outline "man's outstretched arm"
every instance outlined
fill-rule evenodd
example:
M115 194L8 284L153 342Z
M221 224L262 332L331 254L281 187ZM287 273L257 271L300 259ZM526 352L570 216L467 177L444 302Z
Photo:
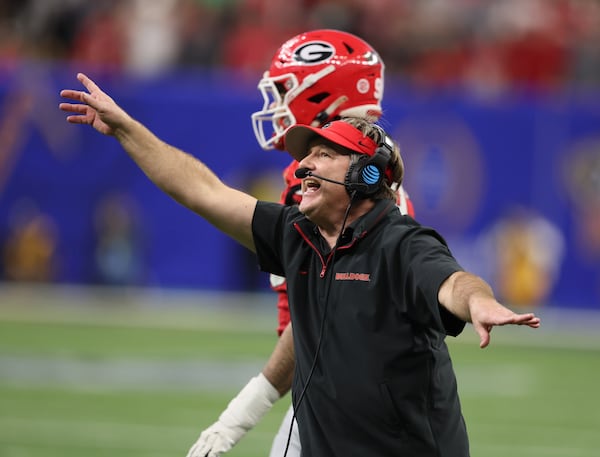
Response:
M452 274L443 282L438 293L439 303L462 320L473 324L475 331L480 335L480 347L484 348L489 345L491 332L494 326L515 325L524 325L534 328L540 327L540 319L532 313L518 314L503 306L495 299L492 289L482 278L467 272L460 271Z
M68 113L67 121L74 124L88 124L102 134L114 136L133 160L158 187L177 201L200 215L219 229L254 251L251 228L252 218L256 204L255 198L225 185L212 171L196 158L162 141L143 125L134 119L120 107L90 79L80 72L77 77L87 91L64 89L59 95L76 103L60 103L59 108Z
M228 451L243 438L246 433L254 427L271 408L276 401L290 390L295 364L292 337L292 326L288 324L279 339L275 348L261 373L249 381L221 414L216 422L202 432L200 436L188 452L187 457L217 457Z

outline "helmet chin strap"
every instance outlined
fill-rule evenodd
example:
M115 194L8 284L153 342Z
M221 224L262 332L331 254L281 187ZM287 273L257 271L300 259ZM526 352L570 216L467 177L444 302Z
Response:
M312 121L311 126L317 127L323 124L329 120L333 112L335 112L340 106L348 101L348 97L344 95L339 97L324 110L319 113L316 118Z

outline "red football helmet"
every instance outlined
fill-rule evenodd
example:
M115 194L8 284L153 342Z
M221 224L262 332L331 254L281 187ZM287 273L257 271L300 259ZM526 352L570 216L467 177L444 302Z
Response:
M252 114L253 127L257 140L263 149L284 149L283 136L286 129L293 124L320 126L340 116L356 116L377 119L381 116L381 103L384 85L384 65L379 55L368 43L354 35L346 32L325 29L303 33L292 38L282 45L276 53L268 70L257 85L265 101L262 110Z

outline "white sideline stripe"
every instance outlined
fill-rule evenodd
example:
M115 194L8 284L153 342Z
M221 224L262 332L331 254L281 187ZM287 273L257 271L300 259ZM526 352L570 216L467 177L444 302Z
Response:
M491 334L490 347L498 345L505 347L522 347L554 349L591 350L600 351L600 334L597 330L588 332L584 330L579 331L575 328L571 329L547 328L542 326L538 329L530 329L526 327L499 327L494 329ZM470 345L477 348L479 344L479 337L475 332L471 325L467 325L462 334L457 337L448 337L446 340L451 353L453 345Z
M528 434L536 434L536 436L544 435L563 436L566 443L570 444L581 441L589 442L598 440L598 432L593 423L587 428L582 428L580 424L576 426L562 425L550 426L546 424L528 423L521 426L526 429ZM486 436L493 436L494 433L499 436L507 436L508 433L514 432L515 424L506 425L498 422L490 423L483 423L479 422L470 426L473 429L477 429L479 434L483 431ZM502 444L498 443L493 446L499 447L507 443ZM487 438L488 443L494 439Z
M472 455L478 455L490 457L507 457L505 456L517 457L521 456L526 457L593 457L589 455L590 449L581 447L574 447L565 442L563 446L546 446L521 444L505 445L506 444L491 445L471 446ZM557 430L557 432L564 436L564 430Z
M266 332L274 332L276 325L276 296L271 292L246 293L181 289L143 288L118 288L90 286L14 283L0 282L0 321L11 321L40 323L51 322L149 328L235 330ZM547 307L541 306L532 310L516 309L517 313L532 311L542 318L542 326L536 330L510 326L495 329L492 335L492 345L496 340L506 344L511 343L546 347L600 349L600 307L596 309ZM447 339L460 343L476 341L472 327L468 326L458 338Z
M263 320L249 319L237 312L230 315L226 312L210 314L204 313L193 313L182 315L172 311L168 315L164 313L138 312L111 312L108 316L106 312L98 313L87 311L83 313L79 310L70 310L62 308L51 315L26 315L22 313L10 313L3 309L0 321L5 322L38 323L107 326L121 328L135 328L173 330L199 330L238 331L262 333L271 332L275 336L276 319L274 314L268 324Z
M528 366L516 364L497 364L493 366L489 366L483 371L476 364L461 365L455 363L454 367L458 381L458 387L461 397L465 398L470 397L482 397L487 398L492 397L521 398L529 396L535 391L537 387L543 380L537 378L535 370Z
M205 309L200 306L196 309L182 309L177 307L158 309L115 305L95 306L65 304L48 307L35 305L28 305L24 307L1 306L0 321L9 322L42 323L52 323L80 325L109 326L124 328L134 328L192 330L241 330L247 332L271 332L275 335L276 319L276 312L274 307L269 315L265 316L265 312L252 309L225 307L221 309ZM111 306L120 306L115 309Z
M276 320L275 296L272 292L248 293L213 292L186 290L115 288L100 287L14 284L0 282L0 322L58 323L71 324L103 325L128 328L210 330L242 331L275 334ZM491 344L514 345L563 349L587 349L600 350L600 310L575 309L561 309L550 307L540 307L534 310L542 320L542 326L538 329L510 326L495 328L491 336ZM478 344L478 337L471 326L467 325L460 337L447 339L449 344ZM529 310L516 310L523 313Z
M128 328L199 330L216 330L253 332L274 334L276 323L276 311L272 309L241 308L207 309L200 306L196 309L166 308L131 308L126 306L117 308L102 306L56 305L51 307L32 305L18 308L4 305L0 302L0 322L55 323L78 325L101 325ZM540 312L542 319L542 326L538 329L516 326L497 327L491 334L491 344L518 345L563 349L587 349L600 350L600 313L586 312L573 313L569 312ZM471 325L467 325L462 334L455 338L447 338L448 344L478 344L478 337Z
M33 386L56 386L67 387L72 390L108 389L131 390L138 391L142 389L190 390L195 391L210 389L231 390L241 388L245 382L259 372L264 364L264 360L227 362L209 361L165 361L132 359L128 360L86 360L56 357L0 356L0 382L18 387Z
M79 448L83 447L122 450L141 450L150 452L150 455L166 455L165 452L172 453L180 449L179 455L184 455L197 438L205 425L198 423L198 427L167 425L145 425L120 422L103 422L83 420L65 420L26 418L4 417L0 416L0 438L1 448L22 446L30 451L35 445L54 446L62 449L66 447ZM272 431L253 430L252 434L257 438L268 440L272 439Z
M178 329L242 329L246 331L268 331L274 334L277 324L276 297L274 293L241 293L141 288L121 288L22 284L0 283L0 320L37 323L52 322L132 327Z
M90 447L124 449L173 450L174 447L180 447L195 437L198 433L198 429L180 426L160 425L155 426L135 424L120 422L103 422L83 420L75 420L71 421L63 420L28 418L0 417L0 437L5 436L12 437L10 442L21 442L30 446L36 443L51 444L62 447L66 446L73 447L85 446ZM67 435L69 440L64 440Z

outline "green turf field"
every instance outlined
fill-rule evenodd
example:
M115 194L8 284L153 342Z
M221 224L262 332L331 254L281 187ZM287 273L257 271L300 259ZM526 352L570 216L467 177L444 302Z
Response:
M275 342L274 296L259 297L272 303L263 306L242 297L223 299L218 296L198 297L168 297L75 293L3 293L0 287L0 457L184 457L201 430L212 423L229 400L262 366ZM470 327L457 339L449 339L474 457L592 457L600 450L600 397L596 388L600 374L600 336L590 321L566 325L556 317L535 331L523 328L498 328L493 331L491 347L481 351ZM287 396L227 455L252 457L266 456L275 431L290 401ZM231 304L242 301L251 302L245 311Z

